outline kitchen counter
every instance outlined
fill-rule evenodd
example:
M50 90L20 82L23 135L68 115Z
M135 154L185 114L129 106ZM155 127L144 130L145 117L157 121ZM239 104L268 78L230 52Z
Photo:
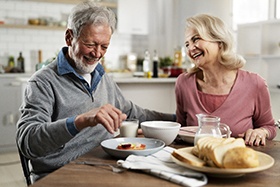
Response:
M120 83L172 83L176 82L176 79L178 79L173 77L171 78L152 78L134 77L128 77L130 76L124 77L117 77L111 76L115 82ZM2 77L11 78L15 78L18 80L26 81L31 77L33 73L0 73L0 78ZM108 74L109 76L111 75L109 74Z
M175 83L177 78L144 78L132 77L130 78L113 78L113 80L117 83Z
M126 98L130 100L137 105L147 109L170 113L175 113L175 83L177 78L144 78L134 77L112 77L119 87ZM5 74L0 74L0 78L14 79L10 81L10 85L15 86L21 87L22 95L28 80L32 74L24 73L7 73Z
M175 97L175 86L176 78L136 78L113 78L121 90L124 96L131 101L139 106L147 109L154 110L161 112L170 113L175 113L176 106Z
M25 77L29 77L33 74L31 73L0 73L0 77L5 77L18 78Z

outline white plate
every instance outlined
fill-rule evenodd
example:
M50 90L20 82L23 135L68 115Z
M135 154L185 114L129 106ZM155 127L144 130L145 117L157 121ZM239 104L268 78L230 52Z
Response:
M165 145L166 144L162 141L157 139L145 138L116 138L112 139L104 140L105 141L101 142L101 145L105 152L112 156L119 158L125 158L130 155L132 154L135 155L139 155L144 156L152 154L162 149ZM117 149L117 146L121 143L139 143L147 145L145 146L147 147L143 150L123 150Z
M274 164L274 159L270 156L264 153L257 151L256 151L258 155L260 164L259 166L254 168L236 169L228 169L211 167L207 166L203 166L201 167L195 166L182 162L176 158L171 155L172 160L179 165L183 166L190 169L208 174L209 176L220 177L220 178L227 177L229 178L238 177L248 173L252 173L262 171L267 169L273 166ZM190 152L192 152L191 151L193 147L188 147L186 148L182 148L184 149Z
M196 131L198 130L198 126L188 126L186 127L181 127L179 132L178 134L183 141L193 144L194 143L194 139Z

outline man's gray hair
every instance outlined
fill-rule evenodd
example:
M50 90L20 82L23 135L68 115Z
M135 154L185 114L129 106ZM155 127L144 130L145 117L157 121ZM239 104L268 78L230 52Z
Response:
M80 36L80 32L82 27L89 24L89 25L93 24L94 25L106 25L110 26L112 33L112 35L115 30L116 24L116 17L114 12L110 9L104 6L102 6L98 4L93 1L88 1L81 3L74 7L68 18L68 23L67 27L73 31L73 33L74 37L78 37Z

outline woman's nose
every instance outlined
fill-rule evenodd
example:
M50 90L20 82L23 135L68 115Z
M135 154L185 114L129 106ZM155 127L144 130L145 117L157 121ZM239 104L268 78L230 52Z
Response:
M195 43L189 43L188 47L187 48L188 50L192 50L196 48L196 47Z

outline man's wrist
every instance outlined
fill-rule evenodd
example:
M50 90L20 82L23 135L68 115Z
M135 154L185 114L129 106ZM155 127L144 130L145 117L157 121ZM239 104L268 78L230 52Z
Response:
M74 117L67 118L66 123L67 128L69 132L72 136L74 136L79 133L79 131L76 126L75 124L75 120L76 116L72 116Z

